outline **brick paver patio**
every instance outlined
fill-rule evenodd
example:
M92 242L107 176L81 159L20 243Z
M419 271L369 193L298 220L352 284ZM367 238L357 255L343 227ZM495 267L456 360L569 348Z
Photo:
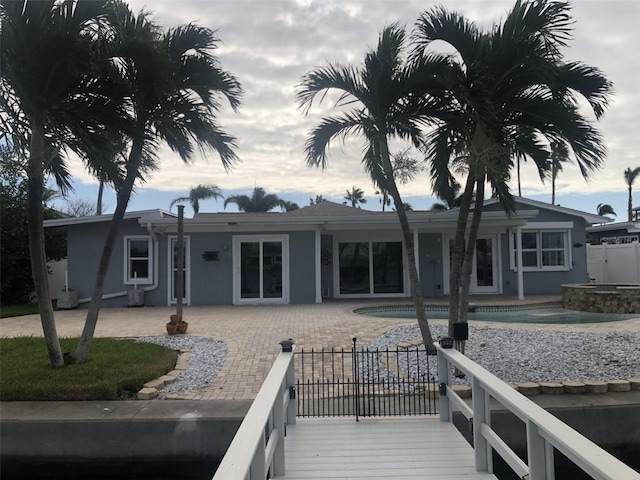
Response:
M280 348L279 343L282 339L293 338L297 348L351 348L351 338L356 337L360 346L391 328L414 323L412 319L378 318L354 314L353 310L359 307L399 303L410 304L410 298L400 301L332 301L321 304L287 305L184 307L183 317L189 324L188 335L214 338L226 343L228 351L223 367L213 382L206 388L170 397L196 400L205 399L254 399ZM106 308L101 311L96 331L96 337L129 337L166 335L165 324L176 308L170 307L146 307L142 308ZM640 331L640 318L618 322L576 325L491 324L501 328L548 329L563 331ZM0 319L0 336L42 335L41 325L37 315ZM56 311L56 324L60 337L79 336L83 327L86 310ZM473 303L499 305L523 303L513 298L493 296L473 297ZM527 299L524 303L560 301L558 297L538 297ZM447 299L439 299L428 303L446 303ZM436 324L445 320L430 320Z

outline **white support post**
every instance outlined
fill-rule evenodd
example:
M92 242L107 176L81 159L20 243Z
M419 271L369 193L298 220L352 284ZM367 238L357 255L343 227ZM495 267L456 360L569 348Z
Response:
M438 378L439 386L443 385L446 393L446 388L449 384L449 380L450 367L447 359L439 349L438 352ZM452 422L452 413L450 403L446 395L442 395L442 388L441 388L439 397L440 421L445 422Z
M273 466L272 476L285 476L285 438L284 434L285 430L285 414L284 410L285 406L283 395L288 395L287 383L285 378L282 383L281 392L280 397L275 401L273 412L273 428L277 430L277 441L273 459L272 468Z
M472 395L473 417L473 431L474 445L475 463L476 471L483 472L490 472L490 463L488 460L491 448L487 441L482 434L482 426L486 421L486 414L487 410L486 405L487 396L484 391L479 380L473 377L472 382Z
M517 225L516 230L516 256L517 288L518 300L524 300L523 273L522 245L522 227Z
M413 237L414 255L416 271L419 279L420 277L419 254L419 239L418 230L414 229L413 233Z
M315 297L315 303L322 303L322 289L321 270L322 266L321 261L321 233L319 228L317 227L315 231Z
M250 479L262 479L266 478L265 463L265 440L264 433L261 434L259 443L256 450L251 464L250 471Z
M289 395L293 392L297 395L295 391L296 380L295 375L295 361L293 360L289 363L286 375L286 379L285 383L287 390L286 394ZM294 398L290 398L287 408L286 417L286 421L287 425L292 425L296 424L297 410L297 400ZM295 355L292 351L291 356Z
M553 454L549 459L548 455L549 449L547 448L545 439L539 434L538 426L529 419L527 419L526 426L527 451L529 472L529 480L554 480L548 476L548 472L553 470Z

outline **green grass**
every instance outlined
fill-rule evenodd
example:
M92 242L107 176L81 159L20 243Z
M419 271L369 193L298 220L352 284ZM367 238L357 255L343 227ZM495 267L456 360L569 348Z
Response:
M0 338L0 400L5 401L115 400L132 399L145 382L155 379L173 369L177 358L177 352L156 344L126 340L94 338L88 362L84 364L74 364L58 369L52 369L49 362L44 338L34 337L19 337L17 338ZM73 352L78 342L77 338L62 338L61 343L63 351Z
M0 307L0 318L19 316L34 314L38 313L38 304L18 304L16 305L4 305Z

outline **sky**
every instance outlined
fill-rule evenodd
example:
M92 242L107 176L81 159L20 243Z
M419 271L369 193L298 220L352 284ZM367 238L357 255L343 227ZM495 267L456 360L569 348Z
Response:
M256 185L304 207L318 194L329 200L342 202L347 190L354 186L363 189L368 202L363 208L377 210L381 208L379 197L361 165L362 139L354 137L344 143L332 143L327 169L308 168L305 161L304 146L309 131L325 116L332 112L332 103L315 104L306 116L296 105L295 90L303 75L316 67L334 63L360 65L367 51L377 43L379 30L397 21L410 32L418 16L439 3L409 0L330 1L310 0L130 0L129 4L135 12L143 8L154 13L156 22L169 27L191 22L216 30L222 42L216 52L223 68L237 77L245 91L240 111L234 114L227 104L219 116L220 125L237 138L240 163L229 172L225 171L218 157L205 158L198 156L192 164L186 165L166 147L161 152L160 168L138 186L127 210L167 209L174 198L187 195L190 188L200 184L216 184L225 196L250 193ZM627 189L623 174L625 169L640 166L636 140L639 134L640 79L640 0L577 0L572 3L572 16L575 21L572 41L563 52L566 60L578 60L601 70L614 85L615 92L606 114L597 124L604 137L608 152L604 167L585 182L575 164L565 166L556 183L556 204L594 213L599 203L608 203L615 209L618 221L626 221ZM442 0L441 4L448 9L457 11L487 29L500 20L515 3L510 0ZM426 173L400 188L403 199L415 209L428 209L437 200L432 196L430 181ZM551 202L551 184L542 184L530 160L523 167L521 178L523 196L547 202ZM78 164L73 164L75 198L95 202L99 186ZM223 201L208 200L201 203L201 212L223 211ZM116 205L115 194L108 190L104 198L105 212L112 212ZM640 205L640 182L636 182L634 206ZM515 174L511 190L517 194ZM190 217L191 210L187 203L185 214ZM226 211L235 211L231 203Z

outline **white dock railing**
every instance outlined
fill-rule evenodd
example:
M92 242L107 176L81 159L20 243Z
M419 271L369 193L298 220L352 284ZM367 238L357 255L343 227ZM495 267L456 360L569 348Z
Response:
M271 477L285 474L285 459L284 438L286 425L296 424L296 401L290 401L295 383L294 362L294 354L292 344L287 347L283 341L283 350L276 360L236 434L212 480L227 480L232 479L243 480L265 480L271 467Z
M438 375L440 383L440 416L442 421L452 421L452 406L456 407L467 419L472 420L476 470L493 473L492 450L496 451L522 480L554 480L554 448L561 452L577 466L596 480L640 480L640 474L583 436L476 363L456 350L438 347ZM490 402L492 397L526 424L527 463L523 462L515 453L496 433L491 427L491 415ZM467 405L450 386L452 366L461 371L472 381L472 406Z

